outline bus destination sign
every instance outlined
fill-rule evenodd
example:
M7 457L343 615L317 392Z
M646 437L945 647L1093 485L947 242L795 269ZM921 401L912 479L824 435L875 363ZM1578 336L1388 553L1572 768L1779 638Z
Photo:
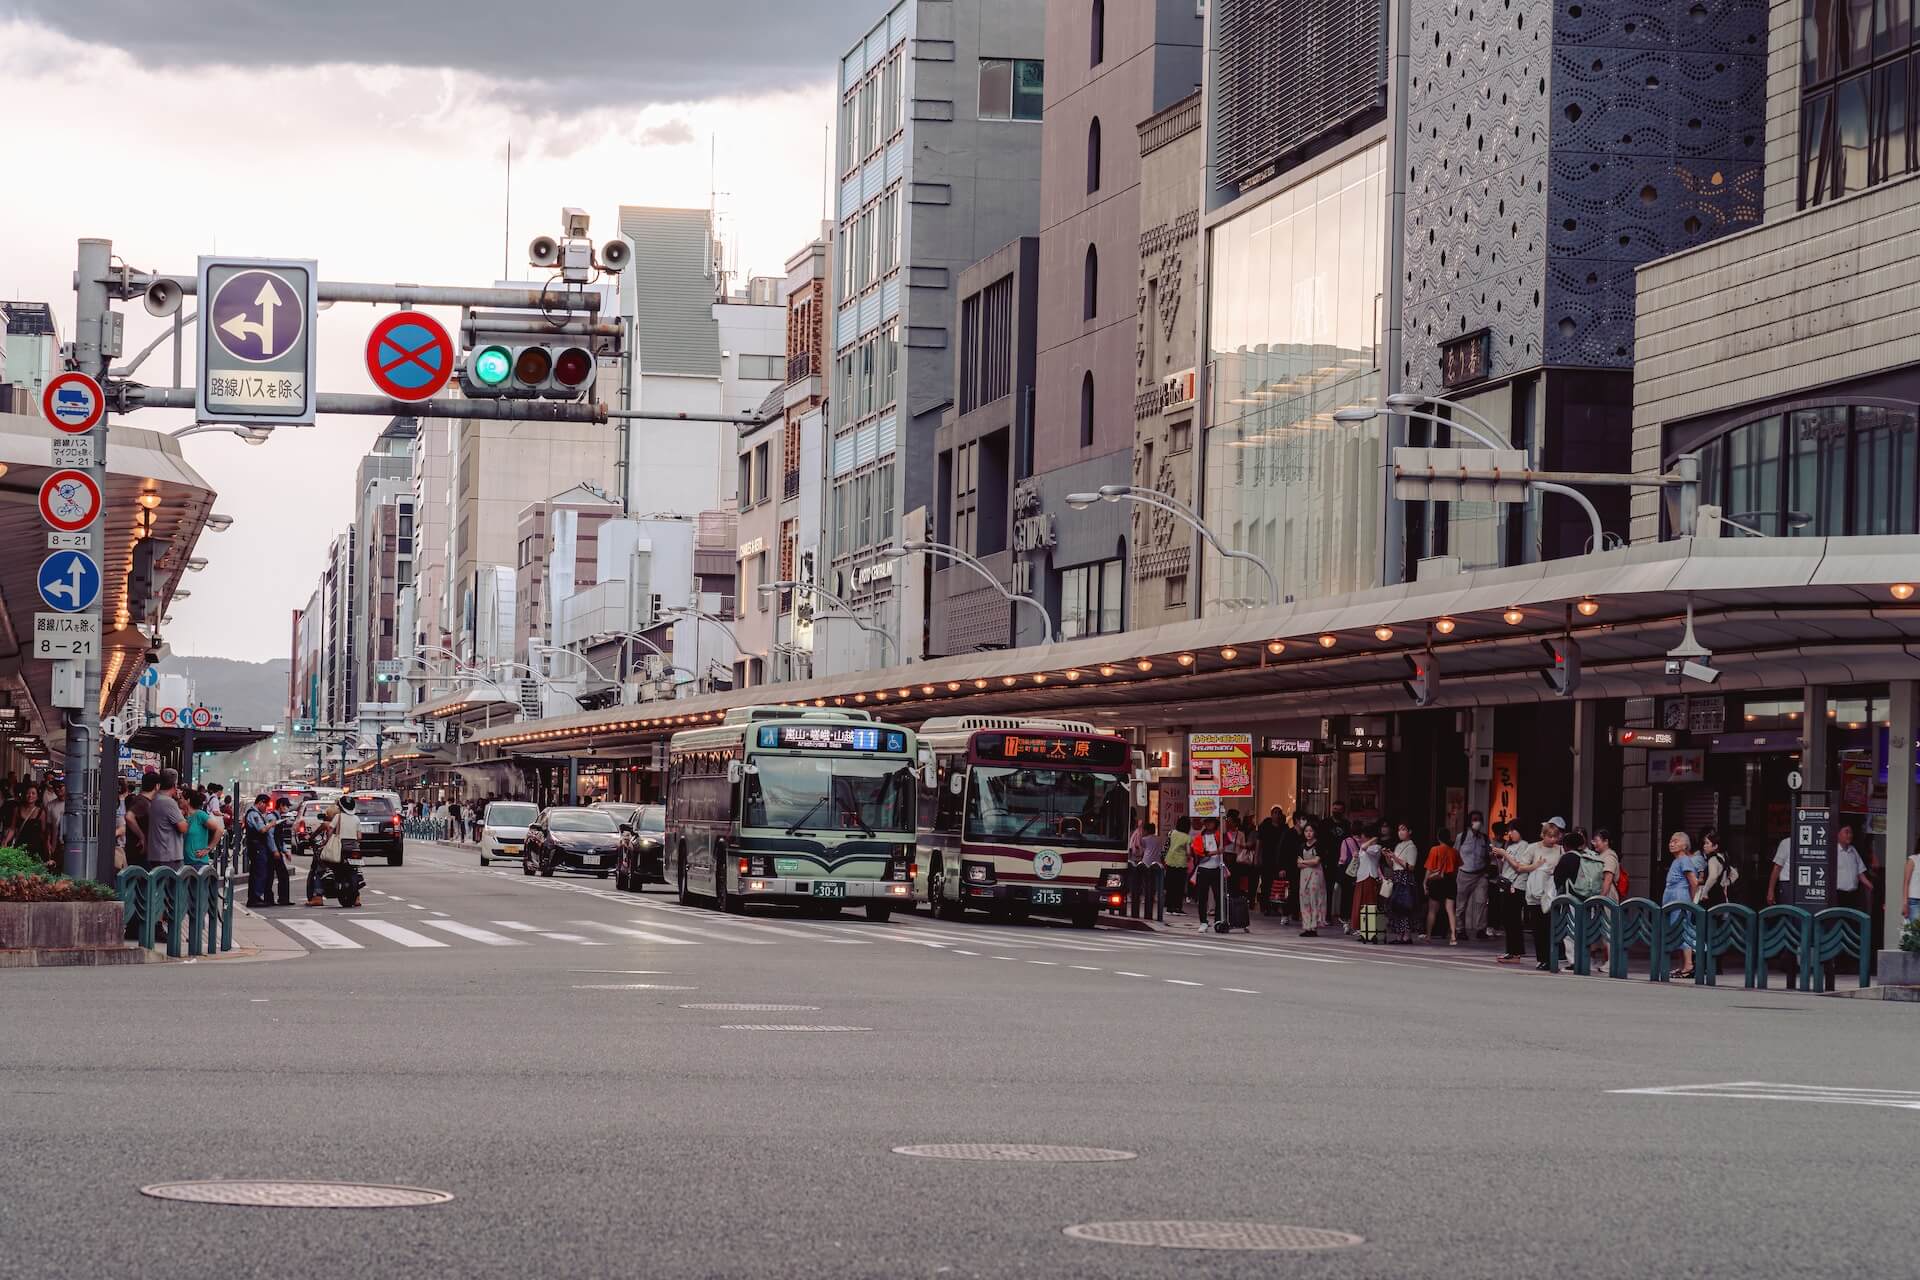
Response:
M900 730L866 726L805 724L762 725L759 732L759 747L764 748L859 752L879 752L901 754L906 751L906 734Z
M1035 761L1055 764L1105 768L1125 768L1128 764L1130 745L1126 740L1115 737L1086 737L1039 733L981 733L974 738L974 753L979 759L1015 762Z

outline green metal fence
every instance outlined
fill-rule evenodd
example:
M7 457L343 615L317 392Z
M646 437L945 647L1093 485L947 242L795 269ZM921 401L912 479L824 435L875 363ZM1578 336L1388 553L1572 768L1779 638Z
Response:
M115 883L123 904L123 918L131 935L145 948L154 948L164 927L164 944L169 957L196 956L231 951L235 875L225 873L215 864L199 866L130 867L120 872Z
M1827 989L1827 967L1845 955L1853 959L1862 988L1870 984L1871 918L1852 908L1829 908L1816 914L1795 905L1774 905L1757 912L1741 904L1660 904L1641 897L1618 902L1602 898L1578 899L1563 894L1551 903L1549 965L1555 972L1562 968L1569 949L1575 973L1589 974L1593 947L1604 942L1610 951L1609 976L1620 980L1629 976L1629 958L1636 946L1646 948L1648 981L1671 981L1671 960L1691 925L1695 961L1692 979L1699 986L1717 986L1725 956L1737 955L1742 984L1749 988L1767 988L1770 961L1783 956L1794 966L1789 985L1808 992Z

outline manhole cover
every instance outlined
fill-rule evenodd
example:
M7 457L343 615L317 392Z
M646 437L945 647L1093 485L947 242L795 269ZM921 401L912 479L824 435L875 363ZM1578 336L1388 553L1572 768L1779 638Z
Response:
M736 1030L784 1032L863 1032L872 1031L871 1027L830 1025L769 1024L725 1024L719 1029Z
M682 1009L712 1011L746 1011L763 1012L786 1011L819 1011L819 1006L783 1004L723 1003L695 1003L680 1005Z
M196 1203L264 1207L327 1208L390 1208L435 1205L451 1201L453 1194L438 1190L394 1185L304 1181L208 1180L149 1185L141 1188L142 1194L155 1198Z
M623 991L688 991L698 989L692 986L661 984L631 983L629 984L574 984L571 989L580 990Z
M1313 1227L1249 1222L1188 1221L1133 1221L1080 1224L1066 1228L1064 1234L1076 1239L1113 1244L1182 1249L1271 1251L1300 1251L1347 1247L1365 1243L1362 1237L1344 1232Z
M1041 1162L1100 1162L1123 1161L1137 1158L1136 1153L1114 1149L1011 1143L946 1143L903 1146L893 1148L894 1153L916 1157L942 1159Z

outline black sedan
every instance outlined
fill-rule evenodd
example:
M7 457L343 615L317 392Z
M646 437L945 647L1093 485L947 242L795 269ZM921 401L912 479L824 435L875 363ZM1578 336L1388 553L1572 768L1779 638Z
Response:
M549 876L561 868L593 873L603 878L611 874L619 858L620 838L618 824L610 813L586 807L555 807L542 811L528 829L524 845L523 874Z
M616 865L615 880L619 889L642 893L647 883L666 883L664 869L664 806L660 805L631 806L633 812L620 818L620 858Z

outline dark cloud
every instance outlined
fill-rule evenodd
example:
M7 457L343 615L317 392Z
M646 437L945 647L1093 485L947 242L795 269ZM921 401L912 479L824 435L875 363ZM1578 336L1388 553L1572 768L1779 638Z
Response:
M837 57L885 10L885 0L852 6L827 0L717 0L691 4L652 0L573 0L563 5L496 0L0 0L0 13L40 25L81 41L122 49L143 66L170 69L215 66L279 68L332 64L389 65L471 71L499 81L503 100L538 115L598 106L691 100L763 92L830 77Z

